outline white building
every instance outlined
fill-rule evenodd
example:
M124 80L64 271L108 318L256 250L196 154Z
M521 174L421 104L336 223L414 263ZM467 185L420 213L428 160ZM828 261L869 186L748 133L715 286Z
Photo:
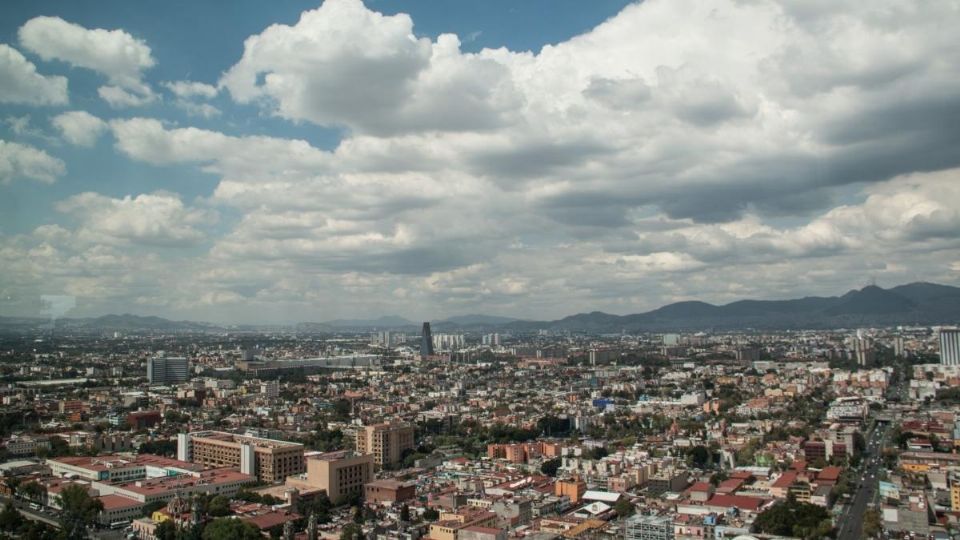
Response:
M940 350L941 364L948 365L960 365L960 330L956 329L941 329L939 333Z

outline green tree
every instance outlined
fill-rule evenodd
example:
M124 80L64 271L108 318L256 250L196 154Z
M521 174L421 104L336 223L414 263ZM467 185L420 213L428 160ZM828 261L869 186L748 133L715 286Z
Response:
M60 521L64 537L68 540L77 540L87 538L87 528L96 524L98 516L103 509L103 503L98 499L91 497L84 486L77 484L71 484L64 488L59 495L59 500L62 511Z
M626 497L623 497L615 504L614 508L618 516L623 517L628 517L634 514L636 508L634 504L628 499Z
M540 469L543 474L550 477L556 476L558 470L562 462L560 458L554 458L543 462Z
M432 508L427 508L423 514L423 518L427 521L434 521L438 519L440 515L438 511Z
M880 534L882 527L880 515L878 511L874 509L870 509L865 512L863 518L863 532L866 537L874 537Z
M687 455L687 459L688 463L697 468L704 469L710 464L711 455L709 450L705 447L701 445L692 447Z
M207 512L210 516L217 517L222 517L231 514L230 501L228 497L219 494L210 501L207 507Z
M0 530L11 532L18 530L23 524L23 518L11 501L7 501L2 511L0 511Z
M209 523L204 529L202 535L202 540L261 540L262 537L258 528L250 523L236 519L226 518L218 518Z
M363 540L364 536L363 535L362 527L358 524L354 523L350 523L343 528L340 536L340 540Z
M31 501L42 502L44 497L46 494L46 489L38 483L34 481L19 486L19 494L23 497Z
M401 522L410 522L410 513L409 506L404 503L401 507L399 514L399 518Z
M160 522L155 530L155 536L157 540L177 540L177 530L176 526L172 520L168 519Z
M753 528L757 532L785 536L793 536L808 539L821 538L832 529L829 513L825 508L808 503L798 502L791 497L787 501L778 503L758 515L754 522Z

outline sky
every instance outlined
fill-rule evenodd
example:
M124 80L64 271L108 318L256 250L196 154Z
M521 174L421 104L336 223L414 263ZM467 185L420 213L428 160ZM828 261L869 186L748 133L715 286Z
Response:
M960 285L960 6L960 2L823 0L471 1L356 0L236 2L152 1L5 1L0 8L0 316L49 315L51 297L68 317L128 313L227 323L280 323L399 315L420 321L476 312L541 320L587 311L633 314L689 298L712 302L840 294L873 282L885 287L916 281Z

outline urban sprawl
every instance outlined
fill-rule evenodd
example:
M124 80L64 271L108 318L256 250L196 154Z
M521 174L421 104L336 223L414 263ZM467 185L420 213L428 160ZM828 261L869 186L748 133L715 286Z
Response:
M865 328L809 331L591 335L572 333L432 333L428 322L419 330L328 333L142 333L11 335L0 337L2 419L0 528L6 538L254 539L499 540L599 539L690 540L809 538L957 538L960 522L960 330L937 327Z

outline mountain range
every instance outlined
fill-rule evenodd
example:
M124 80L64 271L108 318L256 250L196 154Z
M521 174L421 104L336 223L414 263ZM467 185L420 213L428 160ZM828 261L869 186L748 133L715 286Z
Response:
M918 282L885 289L872 285L839 296L813 297L785 300L743 300L721 305L692 301L673 303L645 313L617 315L600 312L582 313L551 321L534 321L484 315L465 315L432 322L433 331L496 331L520 333L541 330L599 333L754 329L763 330L786 329L817 329L908 324L957 324L960 320L960 288L923 282ZM340 319L316 323L306 322L291 326L226 326L190 321L172 321L161 317L111 314L93 318L66 318L57 320L56 327L67 331L174 332L196 332L255 331L259 329L282 330L304 333L324 333L350 331L395 330L418 332L421 324L398 316L385 316L372 320ZM50 328L50 320L36 318L0 317L0 331L22 333Z

